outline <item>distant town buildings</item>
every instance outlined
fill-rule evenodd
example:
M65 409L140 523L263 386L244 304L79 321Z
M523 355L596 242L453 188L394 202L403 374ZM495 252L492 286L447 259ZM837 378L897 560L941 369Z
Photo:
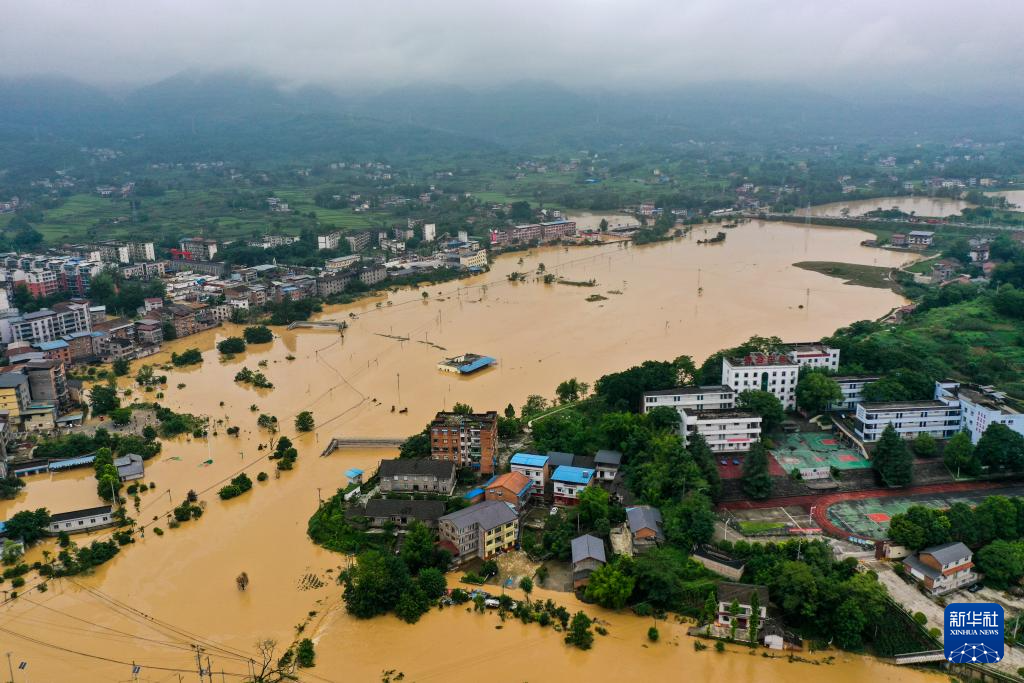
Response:
M212 261L218 250L218 242L215 240L198 237L180 239L180 250L173 255L183 260L206 261Z
M576 225L575 221L560 220L551 222L516 226L507 228L498 228L490 230L490 243L495 246L529 243L543 243L550 242L574 235L576 231Z

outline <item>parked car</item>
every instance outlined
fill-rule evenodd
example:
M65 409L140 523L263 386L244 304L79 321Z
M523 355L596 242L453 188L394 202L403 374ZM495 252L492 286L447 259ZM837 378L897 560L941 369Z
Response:
M741 461L737 458L733 458L732 463L734 465L740 465Z
M983 587L981 583L977 583L972 585L967 590L971 593L976 593L980 591Z

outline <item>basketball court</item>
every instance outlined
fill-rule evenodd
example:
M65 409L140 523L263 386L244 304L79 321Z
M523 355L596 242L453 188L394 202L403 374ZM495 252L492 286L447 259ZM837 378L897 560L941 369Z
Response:
M788 435L771 451L774 458L787 473L795 469L824 468L834 468L838 470L870 469L870 462L854 449L840 444L831 432L803 432Z

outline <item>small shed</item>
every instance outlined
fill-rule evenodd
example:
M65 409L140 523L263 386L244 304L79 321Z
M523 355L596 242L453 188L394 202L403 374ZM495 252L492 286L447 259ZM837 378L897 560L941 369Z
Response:
M363 482L363 470L356 468L350 468L344 472L348 485L361 485Z

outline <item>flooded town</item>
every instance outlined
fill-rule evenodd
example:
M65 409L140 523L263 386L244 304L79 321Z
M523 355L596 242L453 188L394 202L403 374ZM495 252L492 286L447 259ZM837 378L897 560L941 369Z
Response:
M0 21L0 683L339 683L639 681L1024 683L1024 156L1020 37L1024 5L983 3L964 25L962 8L935 4L652 0L646 3L357 3L350 0L143 3L21 3Z
M274 328L275 339L227 360L217 357L216 342L239 333L240 326L228 324L165 345L161 353L136 361L117 387L127 396L140 390L132 379L141 365L165 365L173 353L198 347L204 363L166 371L164 406L211 418L210 436L167 439L159 455L146 462L144 481L154 483L133 515L144 530L121 554L91 575L56 581L47 593L22 597L7 606L9 617L39 636L63 627L89 641L90 651L121 656L125 632L143 639L132 644L133 656L154 665L186 667L193 653L146 645L145 638L167 639L147 618L202 634L234 651L246 651L259 637L287 641L293 625L305 622L322 655L317 671L368 677L392 668L426 681L436 673L462 680L475 679L474 663L522 638L550 653L552 667L613 676L618 650L642 647L635 633L646 628L641 618L609 613L611 637L590 655L564 657L557 638L517 629L500 631L456 666L424 665L438 629L478 633L480 616L430 615L411 628L396 620L364 625L343 614L335 578L351 559L314 546L304 533L308 515L346 483L345 472L356 467L368 474L397 452L392 448L359 448L357 439L403 439L458 402L489 410L519 404L570 376L591 380L615 368L687 352L699 360L718 348L764 332L790 339L815 339L852 320L880 317L905 303L890 290L859 287L791 266L794 260L844 261L896 267L913 262L915 254L860 247L862 232L751 221L732 231L727 241L710 252L694 244L702 229L671 242L640 247L618 242L592 247L541 247L497 257L488 274L427 287L385 292L348 305L327 307L315 320L347 321L344 331ZM91 468L29 475L22 493L0 506L0 517L43 507L55 512L100 505ZM239 472L274 471L267 455L272 435L256 426L256 414L275 414L300 453L296 467L257 484L248 499L217 501L216 488ZM628 664L656 676L667 667L706 667L686 641L685 624L668 622L676 647L671 653L647 653ZM465 377L437 371L437 360L472 348L497 358L495 366ZM160 535L154 533L190 489L207 510L201 519ZM828 675L856 679L868 667L883 677L907 676L858 656L831 661ZM538 269L571 280L597 280L596 292L618 291L594 304L577 287L543 284ZM770 670L783 680L805 676L800 666L759 659L726 666ZM40 650L37 667L56 679L73 676L77 662L48 657ZM275 388L258 390L232 380L241 366L261 367ZM315 431L296 434L289 426L297 413L309 410L317 418ZM211 655L227 672L245 672L245 664L211 650ZM319 457L334 437L355 439L356 444ZM248 590L239 593L233 581L242 570L251 578ZM394 637L423 646L394 651L390 645ZM511 271L531 273L524 281L509 282ZM55 547L43 542L28 557ZM94 633L78 619L101 627ZM577 604L565 593L553 597Z

